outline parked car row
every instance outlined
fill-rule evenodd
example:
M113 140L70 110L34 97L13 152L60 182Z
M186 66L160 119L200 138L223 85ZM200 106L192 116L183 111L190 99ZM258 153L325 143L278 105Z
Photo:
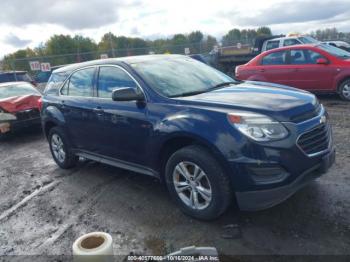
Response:
M317 93L337 93L345 100L350 101L350 53L339 48L324 44L312 44L308 45L297 45L274 49L263 53L257 56L245 65L237 66L235 74L237 79L241 80L245 80L269 82L286 85Z
M24 82L28 82L35 86L36 86L36 81L25 71L0 71L0 83L13 82L23 81Z

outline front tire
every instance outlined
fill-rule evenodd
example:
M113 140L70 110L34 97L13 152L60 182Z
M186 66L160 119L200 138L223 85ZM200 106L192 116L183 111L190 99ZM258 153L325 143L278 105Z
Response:
M68 169L74 167L77 163L79 159L79 157L72 153L71 147L68 141L62 128L58 127L52 127L54 128L50 129L48 138L49 142L50 148L51 153L57 165L63 169Z
M339 90L339 94L342 99L348 101L350 101L350 79L349 79L347 80L346 80L340 85Z
M217 218L224 213L230 204L232 199L232 190L229 179L218 162L205 147L193 145L181 149L175 152L169 159L166 166L165 178L167 186L171 196L185 214L201 220L211 220Z

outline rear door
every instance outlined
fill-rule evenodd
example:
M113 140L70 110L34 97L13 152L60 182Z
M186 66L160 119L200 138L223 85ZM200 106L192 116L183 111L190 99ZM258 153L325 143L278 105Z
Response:
M152 126L147 117L147 105L145 102L129 101L112 101L112 91L120 88L129 87L137 89L142 89L127 71L121 67L113 65L114 66L100 66L99 71L97 85L97 96L104 114L103 123L99 129L99 139L103 155L109 157L124 161L140 164L145 164L147 149L147 142L151 133Z
M81 69L74 72L65 84L60 91L60 107L62 112L63 112L66 123L66 127L69 134L69 137L75 148L92 152L98 150L98 144L94 141L99 132L99 124L103 116L100 113L98 109L98 104L93 97L96 74L96 67L89 67L87 68Z
M315 51L308 49L299 49L291 49L290 58L290 63L294 72L291 80L293 86L301 89L313 91L324 91L332 89L332 81L337 73L336 69L330 64L317 64L317 60L320 58L328 59L319 53Z

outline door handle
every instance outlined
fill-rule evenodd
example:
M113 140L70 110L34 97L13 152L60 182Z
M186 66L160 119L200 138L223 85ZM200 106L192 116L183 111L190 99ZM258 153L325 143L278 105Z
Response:
M104 111L101 107L97 107L93 109L94 112L98 114L100 114L104 113Z

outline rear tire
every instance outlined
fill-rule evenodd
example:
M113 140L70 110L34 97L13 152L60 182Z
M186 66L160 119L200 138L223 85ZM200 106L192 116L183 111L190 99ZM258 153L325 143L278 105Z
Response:
M339 87L339 94L342 99L348 101L350 101L350 79L348 79L341 83L341 85Z
M191 145L183 148L175 152L169 159L166 165L165 178L166 184L172 198L179 206L184 213L192 217L202 220L212 220L222 215L227 209L231 202L233 192L229 179L218 162L206 148L195 145Z
M50 147L51 154L57 165L63 169L68 169L74 167L77 163L79 159L79 157L74 154L71 149L71 147L67 138L62 128L58 127L54 127L50 129L48 138Z

